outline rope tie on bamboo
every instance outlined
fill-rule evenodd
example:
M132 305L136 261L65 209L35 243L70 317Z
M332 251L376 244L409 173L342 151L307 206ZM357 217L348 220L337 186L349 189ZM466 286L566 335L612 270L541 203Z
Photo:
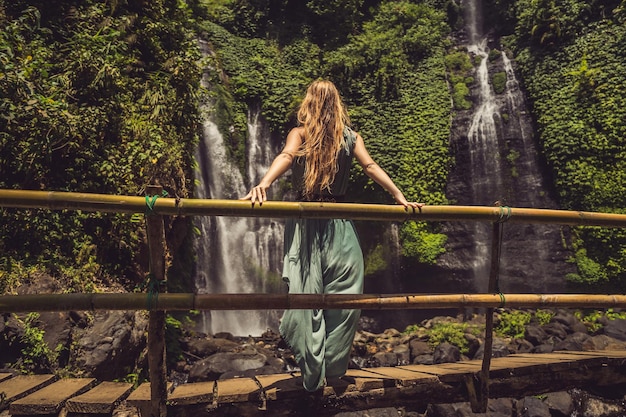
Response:
M156 202L159 197L167 197L168 195L167 191L163 190L160 196L158 194L153 196L146 195L145 197L146 203L146 210L145 214L150 215L154 214L154 207Z
M147 297L146 306L149 311L155 310L158 306L158 297L161 285L163 285L167 282L164 280L159 281L155 278L154 274L148 273L144 282L138 285L137 289L141 291L146 290Z
M496 223L504 223L508 221L511 217L511 207L507 206L499 206L500 211L499 213L499 217Z

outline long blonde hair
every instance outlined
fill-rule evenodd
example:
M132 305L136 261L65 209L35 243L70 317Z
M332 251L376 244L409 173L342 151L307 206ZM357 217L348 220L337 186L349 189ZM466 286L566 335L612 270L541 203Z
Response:
M343 133L345 128L350 123L347 111L335 86L332 82L325 80L317 80L310 84L297 114L298 122L304 127L304 138L302 147L297 156L305 156L305 167L302 193L307 196L326 190L330 191L330 187L338 170L337 157L344 143Z

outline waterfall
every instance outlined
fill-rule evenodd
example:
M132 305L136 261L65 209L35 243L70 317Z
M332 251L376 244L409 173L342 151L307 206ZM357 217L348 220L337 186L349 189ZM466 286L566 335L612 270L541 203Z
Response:
M468 51L480 57L480 63L476 71L476 78L478 85L478 104L473 116L467 133L472 171L472 193L476 204L490 205L495 201L488 201L500 194L503 187L501 162L498 153L498 139L496 121L498 114L495 97L490 84L487 64L488 56L487 39L483 38L470 45ZM474 282L481 288L486 288L487 284L490 248L489 241L490 232L489 227L481 223L474 223L475 247L475 253L473 264ZM471 39L477 39L475 32ZM475 7L472 12L476 13Z
M196 289L198 293L260 293L268 291L269 278L279 279L282 252L283 224L272 219L263 219L222 216L195 218L198 236L195 243L196 259ZM268 130L261 118L259 107L251 107L248 113L248 185L234 162L229 158L223 135L209 115L203 123L203 134L195 155L198 164L196 176L196 198L238 199L246 194L252 183L256 184L271 162L273 153ZM206 333L228 332L238 336L257 336L269 328L277 328L276 312L266 311L216 311L204 311L202 329ZM205 114L210 114L210 104L206 104Z
M479 0L467 0L464 5L466 15L467 42L464 46L473 62L479 62L474 71L474 83L471 87L473 107L470 111L458 111L453 122L451 145L455 153L456 164L450 175L447 194L449 199L460 205L493 206L497 201L501 205L514 207L557 208L549 187L545 187L533 124L515 73L514 64L504 51L491 51L499 46L499 39L482 32ZM503 227L503 236L500 258L500 289L504 292L561 292L566 286L564 276L573 269L566 261L568 254L562 243L565 231L558 226L505 223ZM447 251L438 264L452 273L444 285L481 292L486 292L491 258L491 225L483 223L467 223L445 224L444 229L449 237ZM492 83L495 74L507 76L504 91L495 92Z

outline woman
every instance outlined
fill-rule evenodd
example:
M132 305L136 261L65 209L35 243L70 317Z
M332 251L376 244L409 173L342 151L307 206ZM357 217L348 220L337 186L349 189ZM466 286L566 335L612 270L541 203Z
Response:
M409 202L385 172L371 158L360 135L349 128L349 118L338 91L332 82L318 79L310 85L297 114L299 126L290 131L283 150L274 160L263 179L244 198L260 204L267 200L267 188L291 167L294 186L298 193L298 201L341 201L346 194L352 158L355 157L367 175L379 184L406 208L420 208L422 204ZM283 278L288 282L290 293L322 293L361 294L363 289L363 257L352 220L340 219L288 219L285 230ZM281 320L280 333L293 350L302 372L303 386L308 391L315 391L323 386L326 378L343 376L347 370L353 340L361 310L317 310L287 310Z

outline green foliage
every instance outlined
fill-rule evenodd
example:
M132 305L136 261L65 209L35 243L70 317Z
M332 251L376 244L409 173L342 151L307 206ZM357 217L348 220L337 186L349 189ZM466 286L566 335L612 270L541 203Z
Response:
M519 175L519 173L517 169L516 162L519 157L519 152L513 149L511 149L505 158L509 164L511 168L511 176L515 178Z
M386 269L388 265L384 255L384 250L382 244L377 244L374 249L367 254L364 259L365 266L365 270L364 275L367 276Z
M447 235L434 233L429 231L426 223L422 222L411 222L404 223L401 229L401 236L403 244L402 249L403 255L408 257L415 258L420 262L426 264L434 264L438 256L445 253L444 246L447 240Z
M539 325L544 325L549 324L552 318L556 314L548 310L543 310L539 309L534 312L534 317L537 321Z
M152 1L138 9L134 4L88 0L76 4L1 0L0 19L3 29L0 33L0 166L0 188L35 189L139 195L147 183L161 183L174 195L189 196L190 158L197 139L197 95L201 74L197 62L199 56L189 2L170 0ZM78 212L51 212L47 210L1 210L3 253L31 264L51 261L75 277L100 264L97 273L135 274L134 256L140 243L137 224L129 224L127 216L86 214ZM96 245L91 251L94 257L82 257L89 265L78 264L75 257L85 245ZM91 243L83 240L85 232L93 239Z
M45 331L38 326L39 313L28 313L22 321L24 332L19 342L23 346L21 350L21 356L18 363L14 365L24 373L29 373L44 370L49 370L56 360L57 353L51 350L44 339Z
M445 63L450 82L453 103L455 110L469 110L472 106L472 102L468 99L470 95L470 90L469 85L474 81L470 76L474 68L467 52L463 51L455 51L445 55Z
M596 333L603 328L604 325L601 323L605 320L614 320L619 319L621 320L626 319L626 312L616 312L611 308L604 311L600 310L578 310L574 312L574 315L588 328L591 333Z
M428 338L428 343L434 348L445 342L449 343L458 347L461 353L467 353L469 350L469 345L467 340L465 337L465 331L468 327L468 323L444 322L435 324L430 330L429 328L427 332Z
M552 46L549 54L535 46L523 46L523 38L518 40L518 54L517 58L535 115L543 153L552 171L560 205L564 209L621 213L626 196L626 156L624 142L626 135L626 51L623 41L626 37L626 28L610 20L615 17L609 13L596 22L589 22L576 37L566 42L562 41ZM588 287L622 289L626 286L626 254L623 249L626 236L618 229L590 228L576 228L575 260L578 272L568 276L570 280ZM574 19L577 8L562 10L562 19Z
M603 266L587 256L587 251L585 248L581 248L576 251L574 259L578 270L578 274L571 273L566 276L567 280L578 283L595 284L605 282L608 278Z
M495 93L497 94L501 94L505 91L506 87L506 83L507 79L506 72L498 72L493 74L491 82Z
M504 311L499 314L497 325L494 330L498 335L507 337L519 338L523 338L525 333L525 326L531 322L532 314L528 312L518 310L514 310L509 312Z
M202 23L203 35L215 52L211 59L210 81L214 88L215 113L220 129L230 141L231 156L243 166L243 146L247 132L245 124L248 106L260 103L262 113L273 132L283 134L294 124L293 115L307 85L317 77L328 77L337 84L347 104L354 127L364 136L369 151L377 162L389 172L408 199L436 204L445 202L445 187L450 159L448 152L450 97L446 85L443 58L444 36L449 30L443 13L426 4L398 1L382 3L372 11L371 20L365 21L361 29L340 39L335 31L334 41L314 43L310 40L320 39L310 19L297 15L293 19L303 19L310 23L310 33L303 37L292 31L292 39L279 38L277 42L271 35L249 40L220 19ZM354 201L389 202L391 197L355 168L350 199ZM422 226L418 234L404 233L413 239L410 252L424 251L423 258L430 263L442 249L435 246L443 243L442 236L435 234L429 238L429 229ZM306 12L330 18L328 3L308 2ZM271 6L257 16L260 23L267 15L276 12ZM343 2L339 14L360 2ZM234 3L222 2L220 7L230 8L236 15ZM255 8L246 2L241 2L242 7Z
M521 39L527 40L536 45L552 45L566 41L577 33L583 27L591 9L589 2L574 0L564 0L560 1L550 0L517 0L515 6L517 17L517 23L516 32Z
M179 320L168 314L165 321L165 332L166 354L167 368L175 368L176 363L184 358L183 355L183 351L180 343L183 335L183 324Z

